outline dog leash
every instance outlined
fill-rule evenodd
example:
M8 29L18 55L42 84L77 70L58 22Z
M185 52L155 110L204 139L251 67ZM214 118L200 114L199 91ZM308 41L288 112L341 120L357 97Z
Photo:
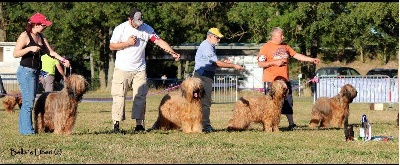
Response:
M0 95L5 96L10 96L17 97L21 97L21 95L19 94L12 94L0 93Z
M0 93L0 96L8 96L17 97L21 97L21 95L19 94L14 95L16 94L14 94ZM73 74L72 73L72 68L70 65L69 70L69 75Z
M172 91L179 88L180 86L180 84L178 84L178 85L170 87L161 91L148 94L147 96L158 95L163 93Z

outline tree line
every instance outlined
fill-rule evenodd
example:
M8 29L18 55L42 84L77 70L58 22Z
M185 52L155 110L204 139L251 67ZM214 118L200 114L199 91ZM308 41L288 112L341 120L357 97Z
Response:
M71 59L73 68L78 72L91 74L84 76L100 79L100 89L109 88L114 64L115 55L108 48L110 38L114 27L127 20L130 8L134 6L142 10L145 22L151 25L162 38L172 45L179 45L187 43L199 43L205 39L205 34L210 27L218 27L225 36L220 43L265 43L269 38L269 31L274 27L278 26L285 30L285 41L301 53L313 57L320 57L324 62L337 61L346 63L356 60L363 62L368 59L378 59L383 65L392 59L398 58L399 34L399 2L394 2L0 2L0 41L15 42L21 32L25 30L25 26L30 16L37 12L44 13L54 24L43 32L59 53ZM146 51L148 57L155 57L166 53L153 44L148 44ZM301 64L305 73L313 73L315 68L308 64ZM163 65L181 67L172 61L166 61ZM153 66L149 64L148 71L160 69L159 64Z

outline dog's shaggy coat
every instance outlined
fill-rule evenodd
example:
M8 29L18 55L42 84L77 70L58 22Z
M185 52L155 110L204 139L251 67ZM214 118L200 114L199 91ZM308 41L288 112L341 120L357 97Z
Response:
M184 80L181 85L179 92L172 92L168 94L163 97L159 106L159 115L156 121L153 125L152 129L170 130L177 129L181 128L183 132L188 133L198 133L202 132L202 123L201 125L202 117L201 99L204 93L204 88L200 79L192 77Z
M280 131L278 127L280 122L281 112L282 106L283 108L284 99L288 93L288 88L285 82L281 80L275 80L268 87L268 94L261 96L253 96L241 97L235 104L233 110L233 117L229 121L228 127L228 131L241 131L246 129L254 122L263 124L263 130L266 132L275 132Z
M340 92L335 96L331 98L327 97L321 97L316 100L312 108L311 117L309 124L309 128L316 128L317 126L322 127L344 127L344 124L348 122L349 112L349 104L353 102L353 100L357 95L357 91L351 84L347 84L342 86Z
M64 83L64 87L61 91L49 92L43 93L38 99L35 104L34 109L34 121L35 133L52 132L55 134L60 134L67 135L71 134L74 127L77 115L77 110L78 104L81 100L88 87L88 83L86 79L82 76L77 74L72 74L65 79Z
M21 92L19 91L13 90L9 92L8 93L3 99L2 102L4 108L6 112L15 112L15 106L18 105L20 109L22 105L22 99Z

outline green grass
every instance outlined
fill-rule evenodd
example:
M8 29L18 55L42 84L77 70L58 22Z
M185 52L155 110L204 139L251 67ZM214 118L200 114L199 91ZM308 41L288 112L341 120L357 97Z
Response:
M130 119L132 101L127 101L126 110L127 119L120 124L121 128L128 134L114 134L110 132L112 128L111 109L112 102L81 102L78 107L79 112L75 128L71 136L63 136L45 133L36 135L24 136L18 134L18 121L19 109L17 108L15 113L6 113L2 107L0 108L1 130L0 163L104 163L143 163L147 164L154 163L215 163L219 164L228 163L305 163L362 164L368 163L377 164L399 164L399 128L395 125L398 111L398 103L390 110L386 104L384 111L369 110L369 104L359 103L350 103L350 116L349 123L354 125L355 136L358 136L359 125L362 114L366 114L372 126L372 135L393 136L394 140L386 141L370 141L366 142L358 140L350 142L345 142L343 129L332 129L312 130L307 127L310 117L310 113L313 101L311 97L300 97L294 96L294 120L299 127L293 131L284 131L288 124L286 117L282 116L280 126L281 131L274 133L264 133L260 124L253 124L249 131L237 132L225 132L227 124L232 115L233 103L227 104L212 104L211 119L213 127L217 129L216 133L202 134L186 134L180 131L156 131L141 133L132 133L136 121ZM148 98L145 127L149 129L157 118L157 107L163 95L154 95L151 90ZM83 97L110 97L109 92L89 92ZM10 151L21 151L21 149L28 152L15 154ZM252 93L241 93L241 95L247 95ZM46 154L38 154L40 150Z

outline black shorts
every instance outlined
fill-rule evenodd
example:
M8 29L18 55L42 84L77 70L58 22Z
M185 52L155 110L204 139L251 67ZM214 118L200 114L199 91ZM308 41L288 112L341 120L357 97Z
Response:
M289 90L288 94L285 99L284 101L284 105L283 105L281 114L293 114L293 103L292 90L290 82L286 82L286 84ZM264 94L267 94L268 90L268 88L267 88L270 84L272 82L264 82Z

